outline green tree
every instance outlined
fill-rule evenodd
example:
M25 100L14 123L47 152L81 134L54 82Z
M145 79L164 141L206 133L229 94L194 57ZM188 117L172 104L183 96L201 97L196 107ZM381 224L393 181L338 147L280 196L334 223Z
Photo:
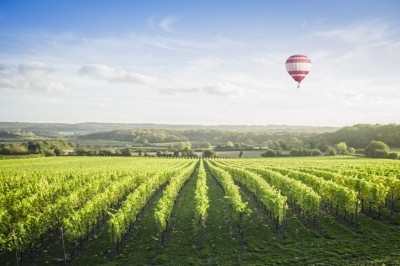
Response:
M336 154L336 149L332 147L328 147L326 151L326 154L330 156L335 156Z
M212 157L216 157L216 153L212 150L210 149L206 149L208 150L204 150L202 154L202 157L208 158Z
M144 149L141 147L140 146L137 150L139 158L140 156L141 158L143 151L144 153Z
M387 158L389 153L389 146L383 142L381 141L376 141L374 140L370 142L370 143L365 149L365 155L366 157L375 158Z
M277 141L279 145L282 150L287 150L288 148L288 147L287 143L283 140L279 140Z
M227 141L226 143L226 147L229 148L233 148L234 147L234 143L231 141Z
M337 154L344 155L346 155L347 154L347 150L348 148L346 143L345 142L341 142L336 144L335 143L335 147Z
M132 156L131 149L128 147L126 147L119 150L121 156L125 156L128 157Z
M189 150L191 149L191 143L188 141L184 142L179 142L179 143L175 145L175 148L181 151L185 149L185 148Z
M58 148L56 148L53 150L56 156L60 156L64 154L62 153L64 153L62 149Z
M199 146L202 148L206 148L207 149L211 148L211 143L209 142L204 142Z
M349 146L347 151L349 155L354 155L356 150L354 149L356 148L350 147Z
M30 153L41 153L42 151L42 147L41 143L37 142L29 141L28 144L28 149Z

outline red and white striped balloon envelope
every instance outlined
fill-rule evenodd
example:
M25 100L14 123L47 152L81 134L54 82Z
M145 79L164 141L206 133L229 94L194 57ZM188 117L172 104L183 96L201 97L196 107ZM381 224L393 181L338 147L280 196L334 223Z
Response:
M295 80L298 84L297 88L299 88L301 82L309 72L311 68L311 61L307 56L303 55L291 55L286 61L286 69L291 77Z

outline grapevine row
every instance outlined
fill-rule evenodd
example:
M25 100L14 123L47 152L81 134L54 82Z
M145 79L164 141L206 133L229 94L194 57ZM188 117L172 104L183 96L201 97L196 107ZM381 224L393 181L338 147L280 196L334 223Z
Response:
M208 188L206 182L206 172L204 166L203 160L200 160L200 163L197 170L197 180L195 194L195 200L196 206L195 213L196 221L198 221L201 226L202 229L204 229L206 225L205 224L207 217L207 210L209 207L209 200L207 194Z
M166 229L172 212L173 206L177 197L179 192L184 184L193 172L197 163L196 161L192 161L189 166L183 170L177 175L172 178L166 188L163 192L163 194L161 198L156 205L155 218L157 222L161 232L164 232Z

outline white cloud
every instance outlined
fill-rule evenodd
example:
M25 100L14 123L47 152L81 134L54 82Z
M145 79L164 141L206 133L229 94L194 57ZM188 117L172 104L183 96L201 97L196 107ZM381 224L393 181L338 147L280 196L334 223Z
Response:
M242 90L241 88L235 85L228 82L224 82L222 83L218 83L214 85L210 86L205 86L203 89L205 93L213 95L224 96L236 96L240 94Z
M170 33L179 33L173 29L173 26L177 20L178 19L174 16L167 16L160 19L157 19L157 17L153 15L147 19L148 24L151 29L161 29Z
M20 64L18 68L18 71L20 74L35 77L37 77L45 75L53 71L54 69L50 67L43 63L39 62L31 62L27 64Z
M82 74L93 78L97 78L105 80L112 82L118 82L135 84L139 84L152 85L156 80L156 79L148 76L133 72L129 72L124 70L118 69L102 64L95 64L91 65L83 66L78 72Z
M27 64L21 64L15 69L9 68L5 66L1 69L5 70L0 72L0 88L7 89L25 90L34 91L38 91L50 93L61 92L66 92L67 90L61 83L54 81L48 79L48 74L54 71L54 69L41 62L31 62Z

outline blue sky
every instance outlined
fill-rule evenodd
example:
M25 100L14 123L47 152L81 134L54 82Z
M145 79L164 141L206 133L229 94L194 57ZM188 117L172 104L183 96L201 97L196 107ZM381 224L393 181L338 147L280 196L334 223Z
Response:
M92 121L101 122L199 124L278 124L343 126L358 123L400 123L400 17L400 1L217 1L43 1L12 1L0 0L0 93L2 100L0 107L0 121L57 122L71 123ZM298 53L308 55L312 61L312 69L299 90L286 72L284 64L288 56Z

